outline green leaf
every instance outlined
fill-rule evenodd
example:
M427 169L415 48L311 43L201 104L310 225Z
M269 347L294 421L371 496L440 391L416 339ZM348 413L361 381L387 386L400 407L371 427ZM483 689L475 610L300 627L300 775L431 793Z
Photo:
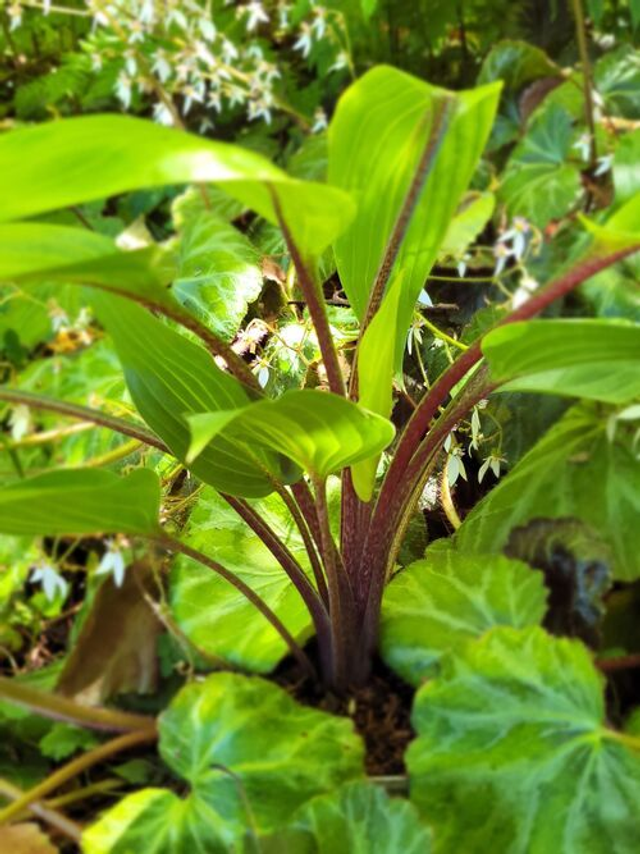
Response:
M509 216L521 216L540 228L544 228L551 220L561 218L576 204L581 190L580 169L578 165L568 161L575 135L571 116L559 106L553 105L541 112L531 124L525 137L515 148L505 170L499 197L506 205Z
M504 625L521 628L540 623L546 611L546 593L542 574L529 568L525 563L498 555L465 554L435 546L429 549L424 559L416 562L397 574L384 593L381 629L381 653L386 663L412 684L418 685L436 673L443 655L449 651L456 652L495 626Z
M492 216L494 211L496 202L494 194L489 192L480 193L475 192L466 194L455 216L450 222L440 250L440 256L454 256L461 255L478 236Z
M190 433L184 414L240 407L249 404L248 394L238 381L218 368L211 356L202 348L167 326L140 307L113 296L102 295L94 300L100 318L113 339L133 401L146 422L163 440L178 458L185 462L190 442ZM246 447L220 435L189 468L197 477L223 491L238 495L258 497L269 494L273 490L272 482L249 456ZM257 451L255 455L266 468L279 472L278 461Z
M608 115L620 116L633 120L640 118L640 110L637 95L640 84L640 52L629 44L623 44L616 50L607 52L604 56L599 59L594 68L594 82L599 94L604 101L605 108Z
M623 737L607 728L602 676L597 672L586 649L579 642L552 638L538 627L521 631L499 627L451 659L440 677L418 691L412 718L418 737L409 748L407 760L410 775L412 799L433 825L437 852L466 851L503 851L512 854L565 854L604 853L631 854L637 850L637 794L640 789L640 752L626 745Z
M352 782L344 785L334 792L315 798L302 807L288 829L262 843L266 854L376 854L429 854L431 847L431 835L427 827L422 824L414 807L405 800L389 798L381 787L362 782Z
M292 179L262 156L231 144L204 139L133 117L114 115L94 115L51 122L2 134L0 141L0 172L4 177L0 191L0 221L6 222L89 201L101 199L136 189L186 183L223 184L226 192L272 222L277 222L272 192L276 194L287 222L303 253L317 256L346 227L353 215L353 203L347 195L336 188Z
M387 66L380 66L368 72L349 88L340 100L329 130L329 181L353 194L358 204L358 213L350 228L336 241L334 247L341 281L357 315L363 318L371 290L395 224L403 205L432 130L435 109L446 97L451 108L435 158L406 234L394 269L406 271L400 310L397 357L404 347L404 335L411 321L416 301L439 251L449 224L470 181L488 137L495 114L501 84L492 84L468 92L452 93L432 86L414 77Z
M263 280L259 254L246 237L231 225L212 213L206 212L187 220L180 237L179 267L177 277L172 290L177 299L209 328L225 340L233 340L251 302L259 296L262 289Z
M173 619L198 651L233 666L255 672L270 672L288 652L288 647L272 626L241 593L223 579L187 558L181 556L176 558L172 572L169 596ZM205 489L201 495L181 536L182 541L218 561L248 584L278 616L296 639L304 642L311 632L309 615L299 595L274 557L231 507L211 489ZM306 550L297 529L279 497L274 494L251 505L274 530L304 568L308 569Z
M0 532L7 534L39 536L74 535L102 533L155 534L159 529L160 489L157 476L149 469L137 469L124 478L105 470L85 469L54 471L16 482L0 489Z
M363 747L351 721L298 705L285 690L264 680L221 672L182 689L159 719L160 753L169 768L190 786L190 793L181 798L170 790L146 789L124 799L83 835L83 850L88 854L128 854L142 844L144 851L228 851L241 842L247 831L266 835L286 823L300 806L315 796L333 791L338 784L363 776Z
M276 400L262 400L238 409L191 415L187 417L193 435L188 459L193 460L219 435L240 435L248 444L271 449L286 455L312 476L323 479L329 475L381 451L392 441L395 432L392 423L337 395L313 389L289 391Z
M176 276L171 253L158 246L127 252L120 251L113 241L106 237L83 229L38 223L15 223L0 226L0 280L38 284L43 281L56 281L64 283L89 284L177 313L181 310L179 306L165 286Z
M489 333L483 340L482 349L490 368L492 381L501 384L501 391L532 391L572 396L618 404L632 400L640 395L640 326L613 320L571 319L555 319L530 321L505 325Z
M456 534L456 544L461 551L486 553L502 551L513 528L537 518L575 517L590 526L612 549L614 557L614 577L625 581L640 577L640 531L637 520L640 509L640 462L632 452L633 428L626 430L620 426L612 442L607 436L607 418L601 416L595 405L583 405L572 408L486 497L471 511Z
M498 80L503 81L506 91L514 94L518 93L527 85L540 78L559 76L560 70L556 64L552 62L544 51L533 45L523 41L502 40L489 51L483 62L478 78L478 84L484 84Z

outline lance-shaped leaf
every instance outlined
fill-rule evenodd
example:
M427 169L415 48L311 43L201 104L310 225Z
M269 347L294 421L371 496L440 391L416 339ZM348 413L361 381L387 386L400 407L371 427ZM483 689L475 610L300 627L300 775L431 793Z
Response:
M134 534L155 534L159 529L160 486L157 476L149 469L137 469L124 478L108 471L92 469L75 469L55 471L13 483L0 489L0 532L7 534L36 536L43 535L76 535L115 532Z
M390 421L366 410L356 404L334 394L311 389L303 389L286 393L276 400L261 400L239 409L187 416L193 434L188 459L195 459L217 435L241 435L249 444L271 449L287 456L312 476L323 479L329 475L381 451L392 441L395 431Z
M590 399L619 404L632 400L640 395L640 326L622 321L585 319L556 319L552 320L536 320L505 325L491 332L483 339L482 349L490 368L492 380L501 384L501 391L521 391L544 392Z
M493 214L496 202L494 194L487 192L481 193L468 193L462 201L456 214L450 223L440 249L440 255L453 256L463 253L482 231Z
M39 223L13 223L0 225L0 281L38 284L44 281L56 281L64 283L90 284L169 311L174 314L181 314L181 307L166 288L175 275L176 269L171 253L158 246L127 252L120 251L114 242L105 236L79 228Z
M315 798L300 809L290 826L280 833L261 841L261 851L265 854L401 854L428 854L431 850L431 835L427 826L421 822L415 808L405 800L391 798L378 786L362 782L352 782L344 785L333 793Z
M274 193L291 231L304 254L317 255L346 227L353 214L353 203L347 194L334 187L292 179L261 155L227 143L209 140L129 116L94 115L51 122L3 134L0 140L0 173L3 177L0 193L0 221L6 222L89 201L101 199L136 189L186 183L220 183L229 194L274 223L279 222L274 202Z
M329 179L331 183L352 193L358 204L358 213L350 227L336 242L334 247L341 280L357 316L364 317L370 293L396 224L411 188L417 191L414 212L405 234L395 266L405 271L399 321L400 331L396 350L400 355L418 295L437 256L449 224L470 181L489 134L498 103L501 84L495 83L466 92L447 92L390 67L380 66L365 74L342 96L329 130Z
M399 573L385 591L381 629L381 653L388 664L410 683L418 685L438 671L438 664L446 652L457 651L495 626L504 625L519 628L540 624L546 611L546 594L543 575L521 562L498 555L461 554L452 549L431 547L423 560L417 561Z
M350 720L298 705L285 690L260 678L220 673L182 689L159 719L160 753L169 768L190 786L190 792L182 797L167 789L146 789L124 799L83 835L83 850L88 854L126 854L141 847L146 851L191 851L224 852L239 850L245 834L268 834L288 821L296 810L314 796L333 791L338 784L363 776L363 746Z
M640 756L637 739L623 737L607 727L602 677L596 670L587 649L579 642L553 638L537 627L521 631L499 627L452 658L440 677L424 686L417 694L412 719L419 736L409 749L408 758L412 799L434 827L435 852L468 851L508 851L517 854L608 852L631 854L637 850L637 795L640 790Z
M185 462L190 442L189 427L183 416L187 413L233 409L248 405L249 397L243 386L231 376L219 369L210 355L200 346L188 340L143 309L120 298L109 295L101 295L93 300L101 320L113 339L133 401L146 422L163 440L178 458ZM249 455L246 446L237 444L231 436L219 436L190 467L197 477L223 491L247 497L259 497L269 494L273 488L271 480L265 475L264 468L280 474L280 468L275 457L256 449L254 456L260 461L262 468Z
M462 551L484 553L502 551L512 529L537 518L552 518L574 517L586 523L612 548L614 558L613 573L617 579L630 580L640 577L640 530L637 521L640 510L640 463L633 451L634 428L620 423L612 440L607 435L607 419L593 404L574 407L545 435L469 514L456 534L456 543Z

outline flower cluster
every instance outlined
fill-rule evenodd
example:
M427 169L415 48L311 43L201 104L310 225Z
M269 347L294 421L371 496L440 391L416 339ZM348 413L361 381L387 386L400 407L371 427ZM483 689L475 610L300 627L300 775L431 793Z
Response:
M103 0L85 0L85 11L92 20L92 29L84 45L95 73L107 72L115 78L114 93L125 110L136 110L142 105L151 104L156 121L168 125L194 125L202 133L214 126L223 112L243 109L249 121L260 120L270 123L275 111L295 112L283 99L286 63L274 61L276 52L313 69L321 57L327 72L351 67L344 18L341 12L327 8L314 0L292 3L281 0L250 0L238 3L208 0ZM13 0L9 10L12 28L23 23L23 6L37 6L47 15L50 6L21 0ZM325 124L321 110L310 121L314 130L321 130ZM55 12L64 12L64 6L55 5Z

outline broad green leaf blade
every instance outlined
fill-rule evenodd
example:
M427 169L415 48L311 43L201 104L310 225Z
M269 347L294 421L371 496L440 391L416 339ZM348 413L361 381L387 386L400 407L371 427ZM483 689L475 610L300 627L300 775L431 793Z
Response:
M98 314L114 342L133 401L147 424L160 436L178 458L185 462L190 442L190 432L183 415L206 410L233 409L249 404L249 396L240 383L217 367L211 356L202 348L170 328L143 309L115 296L100 295L94 299ZM223 491L249 497L259 497L269 494L274 486L261 468L249 456L246 448L220 435L189 468L197 477ZM266 468L279 472L277 461L257 450L255 455Z
M283 639L245 597L223 579L189 559L179 556L174 561L169 592L169 601L174 619L185 636L204 654L244 670L263 673L270 672L289 651ZM184 542L210 556L232 571L260 595L298 641L305 642L312 632L309 614L296 590L274 557L231 507L211 489L206 489L200 496L181 537ZM308 560L303 541L278 495L272 495L251 505L272 528L307 572Z
M381 628L381 653L386 663L412 684L419 685L437 672L439 663L446 652L456 652L494 627L502 625L522 628L540 623L546 611L546 594L542 573L533 570L524 563L500 555L462 554L450 549L431 547L424 559L412 564L397 575L385 591Z
M223 184L226 192L272 222L278 222L271 192L276 194L287 222L304 254L317 255L346 227L353 215L353 203L346 193L324 185L292 179L261 155L227 143L208 140L133 117L113 115L94 115L51 122L2 134L0 141L0 174L4 175L0 194L0 221L6 222L138 189L185 183Z
M540 228L544 228L552 219L562 218L576 203L581 191L580 166L570 161L575 135L571 116L559 106L553 105L540 113L530 126L525 137L515 148L506 167L499 197L506 205L509 215L523 217Z
M16 482L0 489L0 532L7 534L36 536L45 535L76 535L102 533L154 534L159 531L160 488L157 476L150 470L139 468L126 477L120 477L108 471L92 469L75 469L55 471Z
M551 393L621 404L640 396L640 326L621 321L582 319L531 320L530 321L505 325L491 332L483 339L482 348L490 369L492 381L501 384L501 391L527 391Z
M640 178L638 166L640 162L640 129L622 136L615 153L613 168L616 202L624 203L640 192Z
M357 359L359 402L365 408L385 418L390 418L393 406L393 381L396 352L396 339L393 333L398 327L398 314L402 290L403 277L400 273L395 279L379 310L372 319L361 340L358 348ZM377 455L356 464L352 468L352 476L355 490L360 500L368 502L372 497L379 456Z
M261 400L234 411L222 411L210 414L205 412L187 417L193 434L188 459L196 458L216 436L239 435L249 444L274 450L287 456L312 476L322 479L382 450L392 441L395 431L390 421L366 410L356 404L334 394L311 389L303 389L286 393L276 400Z
M501 85L495 83L466 92L448 93L400 71L386 66L380 66L368 72L349 88L340 100L329 130L329 181L353 194L358 204L358 213L350 227L334 244L341 281L357 315L363 317L370 292L396 221L414 177L432 128L435 105L445 96L451 99L453 114L444 130L444 136L414 213L394 269L406 271L400 313L400 340L408 327L416 301L440 248L449 224L470 181L489 134L498 103Z
M160 718L160 754L171 770L190 785L190 792L183 800L168 790L146 790L125 799L84 834L83 844L86 854L126 854L145 838L144 851L189 853L197 819L205 824L206 851L237 850L248 830L265 835L288 822L296 810L311 798L334 790L339 784L363 776L363 746L350 720L298 705L284 689L261 679L220 672L183 688ZM162 817L163 809L176 815L175 824Z
M127 252L120 251L113 241L102 235L82 229L39 223L13 223L0 226L0 281L5 281L38 284L44 281L56 281L64 283L90 284L158 307L166 307L175 314L181 308L166 287L176 275L171 253L158 246Z
M423 687L417 695L412 718L418 737L409 748L408 759L412 800L434 826L435 852L468 851L498 851L513 854L581 854L585 852L631 854L638 849L637 795L640 790L640 753L626 746L605 724L604 680L595 669L587 649L578 642L553 638L537 627L521 631L499 627L452 658L440 677Z
M354 782L345 784L335 792L315 798L302 807L288 828L263 842L264 854L429 854L431 847L431 835L426 825L422 824L414 807L405 800L389 797L381 787L369 783Z
M634 429L620 425L612 442L607 436L607 418L601 416L594 404L574 407L549 431L469 514L456 534L456 545L464 552L496 553L503 549L513 528L537 518L559 518L574 517L586 523L611 547L614 555L614 577L629 581L640 577L640 530L637 521L640 510L640 462L632 451Z
M496 202L494 194L489 192L480 193L474 192L466 195L463 199L456 214L449 224L440 249L440 256L457 256L462 254L478 236L492 216L495 208Z
M177 299L209 328L225 340L232 340L237 333L240 325L247 312L248 304L258 298L262 289L263 281L259 253L242 233L216 215L206 212L187 220L180 236L178 273L172 289Z

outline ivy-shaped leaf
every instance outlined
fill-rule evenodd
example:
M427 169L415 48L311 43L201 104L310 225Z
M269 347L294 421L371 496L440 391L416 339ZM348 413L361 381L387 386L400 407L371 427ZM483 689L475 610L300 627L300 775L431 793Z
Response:
M424 686L417 694L412 718L418 737L409 748L407 760L411 783L411 798L434 827L435 851L508 852L512 854L607 854L634 854L638 848L637 796L640 789L640 741L607 728L602 676L596 671L588 652L579 642L553 638L539 628L520 630L498 627L451 658L438 678Z
M459 650L495 626L503 625L521 628L541 623L546 609L546 594L542 573L534 571L520 561L496 555L466 555L434 545L427 552L425 559L415 562L398 574L385 591L381 628L381 652L385 662L411 684L418 685L438 671L438 664L446 652Z
M122 800L83 835L84 854L126 854L137 849L147 852L228 852L240 844L246 834L266 835L283 826L305 802L363 774L363 746L350 721L299 705L282 688L256 677L219 673L183 688L159 718L160 754L172 771L189 784L190 792L182 797L167 789L146 789Z

